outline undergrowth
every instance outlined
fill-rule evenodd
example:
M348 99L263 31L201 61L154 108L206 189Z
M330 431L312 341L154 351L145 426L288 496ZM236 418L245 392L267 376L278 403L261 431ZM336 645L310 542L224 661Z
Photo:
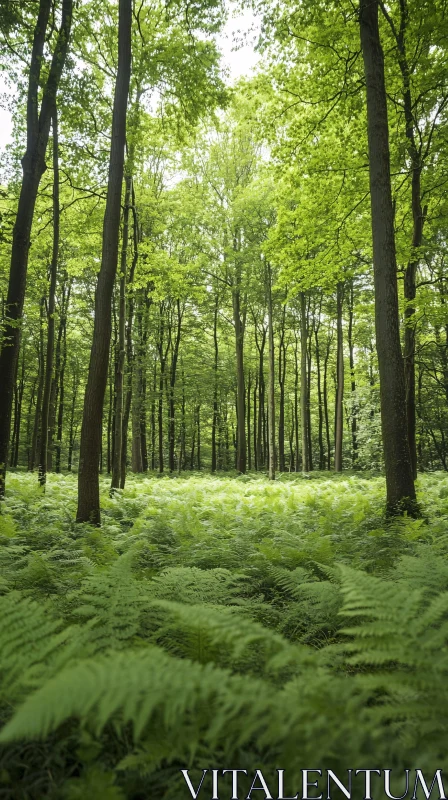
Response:
M203 768L263 769L265 776L280 766L297 782L301 769L319 766L335 770L369 766L443 768L446 759L448 703L448 475L421 475L418 484L424 519L384 520L384 485L381 478L288 476L271 485L261 476L232 477L131 478L124 493L108 498L108 481L103 480L103 527L99 529L74 524L76 478L51 475L45 495L35 485L35 475L11 475L0 523L0 795L4 800L157 798L175 800L190 796L179 770L187 767L198 785Z

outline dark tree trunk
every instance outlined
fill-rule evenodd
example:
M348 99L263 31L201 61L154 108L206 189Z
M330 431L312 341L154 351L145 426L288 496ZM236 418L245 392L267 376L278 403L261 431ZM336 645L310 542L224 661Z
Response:
M331 444L329 420L328 397L328 367L331 345L331 339L330 336L328 338L324 361L323 399L324 411L326 442L327 455L326 453L326 462L327 470L331 470Z
M13 468L17 467L18 463L21 421L23 396L25 383L25 350L23 347L22 357L21 372L20 379L17 378L15 382L14 393L14 416L13 433L11 446L10 461Z
M59 193L59 157L57 109L55 105L52 116L53 140L53 242L47 313L47 342L45 372L41 422L41 437L38 473L38 479L40 486L45 487L46 483L49 430L49 419L53 372L55 328L55 300L58 265L59 249L60 216Z
M62 286L61 309L55 357L55 376L54 383L56 388L55 393L55 418L56 434L55 457L55 469L56 473L60 473L61 469L61 454L63 431L64 410L65 396L65 374L67 359L67 316L71 290L71 280L66 288L65 279Z
M73 386L71 408L70 412L69 435L68 457L67 466L68 471L71 472L73 463L73 454L75 434L75 413L78 385L78 378L76 370L73 375Z
M412 238L412 255L405 269L404 282L405 316L404 345L404 360L406 395L407 428L412 470L414 479L417 477L416 425L415 384L415 340L416 332L414 319L415 315L416 281L419 258L418 248L422 246L424 222L426 215L426 208L422 208L421 176L424 164L423 148L416 138L420 135L414 109L411 86L411 65L407 56L406 36L409 14L406 0L400 0L400 21L397 27L383 5L383 10L397 44L397 55L402 78L402 96L407 144L411 173L411 206L413 223Z
M301 426L302 450L302 471L307 473L310 469L309 437L308 424L308 404L307 400L308 396L308 355L307 351L308 339L308 325L306 303L305 293L300 291L301 327L301 377L300 384Z
M151 419L151 470L154 471L156 467L156 400L157 378L157 363L155 360L154 365L153 378L152 393L150 417Z
M343 342L343 330L342 326L343 318L343 306L344 286L342 282L338 282L337 287L337 357L336 374L337 380L336 391L335 414L335 449L334 468L336 472L342 472L343 429L343 407L344 385L344 365Z
M43 314L45 301L42 298L40 306L40 327L39 336L38 359L39 366L38 377L38 383L35 412L32 438L28 466L28 471L34 471L38 457L40 444L39 441L39 433L41 429L42 409L42 399L44 388L45 365L44 356Z
M212 473L216 472L217 466L216 440L218 427L218 368L219 358L218 335L219 294L217 293L215 300L213 330L214 354L213 371L213 406L212 429L212 443L211 466L211 471Z
M391 189L388 122L384 70L384 58L380 40L378 21L378 0L360 0L360 31L367 90L368 140L375 294L375 323L380 383L381 418L387 489L387 509L390 514L407 512L414 516L418 513L409 447L406 412L406 394L402 355L400 347L396 257L394 230L394 218Z
M285 392L286 360L285 329L286 304L284 304L282 310L279 345L279 386L280 390L279 403L278 440L279 446L279 471L284 473L285 469Z
M294 380L294 422L295 444L295 457L294 461L295 465L295 471L300 472L299 461L299 377L298 354L298 339L297 334L295 331L294 364L295 369Z
M354 351L353 328L354 304L354 283L352 278L350 283L349 302L349 319L348 332L349 358L351 382L351 423L352 445L352 466L354 470L357 466L358 456L357 427L357 417L358 411L356 399L356 385L355 372Z
M93 338L88 377L85 395L81 436L78 487L78 500L77 521L99 525L101 521L98 472L102 437L102 413L107 380L111 331L111 304L118 259L120 218L126 132L126 121L131 65L131 42L132 0L119 0L118 63L114 100L108 186L103 229L102 259L95 299L95 316Z
M32 443L32 410L35 403L35 397L36 387L38 383L39 373L34 379L32 385L32 389L30 395L27 414L26 435L26 461L28 469L30 464Z
M133 388L133 377L134 361L133 342L134 298L132 288L138 257L139 232L137 211L136 207L134 185L132 180L132 202L133 224L133 255L128 283L131 291L129 295L126 332L126 354L127 376L127 388L124 402L122 426L122 440L121 467L120 488L124 490L126 481L127 469L128 435L129 423L131 411Z
M258 374L256 370L254 389L253 396L253 445L254 463L254 467L255 471L258 471L258 450L257 427L257 422L258 418L257 413L258 382Z
M323 410L322 388L321 381L321 363L320 354L319 331L320 323L318 322L314 329L316 363L317 383L318 405L318 432L319 454L319 470L325 470L325 454L323 436L324 417Z
M200 413L200 404L198 404L196 412L197 426L197 452L198 470L202 470L201 457L201 436Z
M266 329L263 325L262 330L262 335L260 344L258 341L257 329L255 329L255 336L257 348L259 355L258 382L259 394L257 426L257 461L258 469L262 469L266 463L266 443L265 420L265 390L264 367L264 354L266 339Z
M0 396L0 500L4 497L13 397L20 340L20 322L22 317L25 294L31 231L34 211L40 180L46 168L45 159L52 113L56 100L57 92L66 57L71 27L73 0L63 0L61 23L48 75L43 89L41 106L39 111L39 90L48 22L52 4L51 0L40 0L33 41L28 83L27 108L27 147L22 161L23 175L16 218L13 233L8 291L4 316L5 322L2 346L0 356L0 373L2 377Z
M183 307L182 309L179 298L176 302L177 319L176 322L176 333L172 351L169 387L169 429L168 433L169 437L169 469L171 473L175 471L175 389L179 351L181 336L181 331L183 315Z
M271 264L267 263L267 287L268 309L268 320L269 372L268 405L269 452L269 480L275 480L275 470L276 466L275 451L275 363L274 342L273 319L272 288Z
M124 381L126 361L126 298L127 276L127 258L129 242L129 216L131 199L132 181L132 176L128 173L125 177L125 193L123 219L123 229L120 268L119 293L118 338L117 344L115 378L114 453L112 467L111 494L117 489L121 487L122 479L122 458L124 403Z
M246 439L245 416L245 389L244 366L244 320L241 314L241 299L239 286L232 291L235 337L236 359L237 393L237 398L236 402L237 412L237 436L236 467L237 471L243 474L246 472Z
M251 438L251 385L252 387L251 378L251 373L249 369L248 379L247 394L246 414L247 412L247 454L248 462L247 460L248 469L251 470L252 468L252 461Z

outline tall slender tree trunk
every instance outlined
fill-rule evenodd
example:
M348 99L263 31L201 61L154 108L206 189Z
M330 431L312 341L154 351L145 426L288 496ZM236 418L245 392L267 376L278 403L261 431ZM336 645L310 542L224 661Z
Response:
M352 468L356 469L358 458L358 448L357 433L358 419L357 421L358 411L356 397L356 382L355 373L354 350L353 328L354 306L354 282L352 277L350 282L349 301L349 318L348 333L349 359L351 382L351 424L352 446Z
M60 473L61 469L61 455L65 400L65 373L67 361L67 316L70 299L72 281L68 281L68 287L64 278L62 286L61 307L59 325L55 353L55 374L54 383L55 387L54 400L54 409L55 419L54 423L56 431L55 458L55 469L56 473Z
M295 370L294 375L294 431L295 459L294 457L295 472L300 472L299 461L299 377L298 354L298 338L295 330L294 365Z
M326 446L327 453L326 454L326 464L327 470L331 470L331 449L330 428L329 419L328 396L328 367L331 345L331 339L330 336L328 338L324 361L323 397L324 415L325 424Z
M258 416L257 409L258 387L258 374L256 369L255 376L255 381L253 395L253 445L254 463L254 467L255 471L258 471L258 450L257 427Z
M28 471L34 471L39 454L40 445L39 436L41 430L42 410L42 400L44 388L45 368L44 346L43 321L43 313L45 301L43 297L40 304L40 324L38 354L38 383L34 421L32 439L28 467Z
M302 449L302 472L308 472L310 468L309 440L308 425L308 405L307 401L308 391L308 355L307 351L308 339L308 325L305 293L300 291L301 327L301 377L300 384L301 427Z
M406 411L406 394L402 355L400 346L396 258L394 228L394 217L391 190L388 120L384 72L384 58L380 40L378 21L378 0L360 0L360 32L367 91L368 142L375 293L375 323L380 383L381 418L387 489L387 509L390 514L407 512L414 516L418 513L409 446Z
M125 177L125 191L123 221L123 229L120 268L119 297L118 335L116 359L115 382L115 414L114 423L115 427L114 444L114 452L112 468L111 494L121 486L122 478L121 474L122 462L123 426L124 402L124 380L126 361L126 298L127 276L127 258L129 242L129 219L132 185L132 177L128 172Z
M251 438L251 389L252 385L251 376L251 372L249 369L247 388L247 401L246 405L247 423L247 464L249 471L252 469L252 461Z
M57 106L53 110L52 120L53 136L53 241L47 313L47 339L45 373L41 421L41 437L38 473L38 482L43 488L46 484L49 431L49 418L53 371L55 330L55 301L59 251L60 214L59 195L59 158Z
M415 317L416 281L419 260L419 249L423 241L423 231L427 208L422 207L421 177L424 164L423 148L418 140L420 133L414 109L411 84L412 66L407 55L406 37L409 19L408 0L400 0L399 6L400 14L399 24L395 25L384 4L381 8L389 24L397 45L397 57L402 79L402 96L407 144L411 174L411 205L413 225L412 232L412 253L405 270L404 281L405 316L404 345L404 360L406 395L407 428L412 470L415 479L417 475L415 382L415 338L416 334Z
M81 437L78 485L78 500L77 521L99 525L101 521L98 472L102 437L102 415L107 379L111 333L111 302L118 260L120 218L126 132L126 120L131 68L131 42L132 0L119 0L118 51L118 65L115 89L112 125L112 138L109 167L109 178L103 229L102 259L95 299L95 316L93 338L88 377L85 395Z
M282 309L279 344L279 386L280 390L279 401L278 443L279 451L279 471L284 473L285 469L285 389L286 367L286 355L285 332L286 302Z
M237 436L236 467L237 471L243 474L246 472L246 437L245 414L245 388L244 365L244 321L241 314L241 298L239 286L234 288L232 293L233 305L233 313L235 332L236 366L237 388L237 398L236 402L237 410Z
M337 287L337 364L336 369L337 381L336 392L335 415L335 451L334 468L336 472L342 472L343 431L343 407L344 385L344 365L343 342L343 329L342 325L343 319L343 308L344 286L342 282L338 282Z
M212 443L211 466L211 473L216 472L217 466L217 460L216 441L218 425L218 369L219 357L218 332L219 292L217 293L215 300L213 323L214 360L213 365L213 406L212 429Z
M323 404L321 378L321 361L319 337L319 332L320 322L314 328L316 364L317 383L318 405L318 431L319 453L319 470L325 470L325 456L323 436L324 417L323 410Z
M269 480L275 480L275 470L276 466L275 451L275 361L274 342L273 319L272 286L272 280L271 267L268 261L267 266L267 287L268 309L268 330L269 378L268 401L268 417L269 439Z
M257 331L255 330L256 343L259 355L258 380L259 395L258 402L257 435L257 464L259 470L265 466L266 450L265 416L264 412L265 402L264 356L266 338L266 329L264 325L262 328L262 335L260 344L259 345Z
M5 321L3 340L0 356L0 374L2 378L0 394L0 501L4 496L13 399L20 340L20 324L22 317L25 294L32 223L40 180L46 168L45 159L52 113L62 72L66 58L71 27L73 0L63 0L61 23L49 71L43 89L41 106L39 112L39 96L44 50L50 13L52 5L51 0L40 0L38 14L34 33L28 83L27 106L27 142L26 151L22 161L23 175L16 218L14 225L7 298L4 317Z
M171 473L175 471L175 390L179 352L183 314L183 310L179 299L176 300L176 311L177 315L176 324L176 333L173 346L172 353L169 381L169 469Z
M135 197L134 181L131 181L132 193L133 235L133 254L128 283L130 291L127 307L126 344L127 387L124 402L122 426L122 440L120 488L124 490L126 481L127 469L128 433L131 410L133 390L133 379L134 361L133 338L134 304L133 284L138 258L139 232L138 218Z
M17 402L15 410L14 425L14 447L12 453L12 465L15 469L18 465L19 455L20 437L23 399L25 384L25 350L23 349L22 357L21 374L17 389Z
M199 403L196 410L197 430L197 454L198 470L202 470L201 455L201 435L200 412L201 407Z

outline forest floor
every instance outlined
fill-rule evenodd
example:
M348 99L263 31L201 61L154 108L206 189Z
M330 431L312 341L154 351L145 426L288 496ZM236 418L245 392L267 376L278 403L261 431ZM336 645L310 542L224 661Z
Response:
M284 475L273 484L261 475L231 476L129 477L125 492L109 498L109 479L101 479L103 520L101 529L75 523L76 475L50 475L45 495L38 487L36 474L8 474L8 496L0 516L0 721L7 723L0 738L0 789L4 798L143 798L142 786L151 786L154 796L179 800L190 793L179 781L179 768L215 767L283 766L295 776L302 767L376 766L379 762L442 768L447 744L443 722L448 716L446 677L448 669L448 476L445 472L419 475L418 491L425 518L388 521L384 518L385 485L383 478L352 475Z

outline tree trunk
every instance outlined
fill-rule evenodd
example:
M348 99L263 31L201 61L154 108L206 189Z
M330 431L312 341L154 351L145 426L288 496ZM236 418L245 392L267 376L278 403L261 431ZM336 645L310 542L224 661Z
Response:
M405 270L404 281L405 316L404 345L404 360L406 396L407 428L413 478L417 477L416 426L415 386L415 311L416 281L419 258L418 248L422 246L424 221L426 216L426 207L422 208L421 176L424 164L423 148L417 138L420 134L415 116L411 85L411 72L416 69L412 67L407 56L406 36L409 14L406 0L401 0L399 4L400 12L400 23L396 26L384 6L383 12L390 26L397 45L397 56L402 78L402 96L407 144L411 173L411 205L413 225L412 236L412 253ZM430 150L428 145L426 156Z
M176 334L172 351L172 356L170 372L169 397L169 469L172 474L175 470L175 389L178 359L181 336L181 332L183 313L179 298L176 302L177 317Z
M42 406L41 425L41 441L38 474L38 483L44 488L46 484L49 429L49 417L53 374L55 319L55 300L59 250L60 215L59 194L59 158L57 109L55 105L52 118L53 137L53 243L47 313L47 340L45 374Z
M286 365L285 327L286 307L286 302L282 309L279 346L279 386L280 390L279 403L278 440L279 452L279 472L285 472L285 387Z
M259 391L258 406L257 433L257 461L258 469L262 469L265 465L266 453L265 412L264 414L265 400L264 358L264 354L266 339L266 329L263 325L261 343L258 342L257 330L255 328L255 333L256 343L259 355L258 382Z
M348 332L349 358L351 382L351 423L352 445L352 468L356 469L358 458L357 425L357 417L358 411L356 399L356 385L355 372L354 351L353 328L354 304L354 282L352 277L350 282L349 305L349 319Z
M72 465L74 444L75 432L75 412L79 380L76 369L73 374L73 386L69 428L69 442L68 453L67 468L70 473L72 470Z
M295 338L294 357L295 361L294 363L295 367L294 388L294 430L295 436L294 440L295 448L295 457L294 461L295 467L295 472L299 472L299 397L299 379L298 356L298 339L296 331L294 332Z
M200 404L198 404L196 413L197 425L197 450L198 470L202 470L201 457L201 437L200 414Z
M300 394L301 416L302 459L302 472L308 472L310 468L309 447L308 422L308 410L307 397L308 391L307 360L308 362L307 354L308 332L305 292L300 292L301 324L301 381Z
M212 429L212 443L211 466L211 472L215 474L217 467L216 437L218 425L218 368L219 358L218 335L218 330L217 326L218 322L219 302L219 294L217 293L215 300L213 330L214 354L213 371L214 378L213 387L213 406Z
M246 414L247 412L247 455L248 461L247 463L249 471L252 469L252 462L251 439L251 385L252 387L251 378L251 371L249 370L248 378L247 395Z
M267 267L267 286L268 308L268 314L269 376L268 403L269 452L269 480L275 480L275 383L275 361L274 342L273 319L272 288L272 278L270 265L268 262Z
M258 374L256 370L255 375L255 380L253 396L253 445L254 463L254 467L255 471L258 471L258 450L257 427L258 416L257 413L258 383Z
M102 435L102 415L107 379L111 333L111 304L118 259L120 218L126 132L126 121L131 65L131 42L132 0L119 0L118 61L114 100L108 186L103 229L102 259L95 299L95 314L93 338L88 377L85 395L81 436L78 484L78 500L77 521L99 525L101 521L98 472Z
M343 427L343 406L344 384L344 365L343 342L343 330L342 326L344 286L342 282L338 282L337 287L337 365L336 369L337 381L335 411L335 449L334 468L335 472L342 472Z
M326 454L326 465L328 472L331 468L331 448L330 429L329 420L328 397L328 367L331 345L331 340L330 336L328 338L324 361L323 399L324 411L326 442L327 453Z
M244 322L241 315L241 300L239 286L232 291L234 324L235 332L236 364L237 384L237 399L236 403L237 411L237 436L236 467L237 471L243 474L246 472L246 439L245 416L245 390L244 367Z
M41 106L39 111L39 96L42 66L44 62L44 50L50 13L52 5L51 0L40 0L39 10L34 33L28 83L27 108L27 147L22 161L23 175L16 218L13 233L8 290L4 316L5 322L0 359L0 373L2 377L0 396L0 500L4 497L13 397L20 340L20 322L22 318L25 294L32 222L40 180L46 168L45 159L52 113L67 52L71 26L73 0L63 0L61 23L48 75L43 89Z
M418 513L409 447L406 413L406 394L402 355L400 346L396 258L394 230L394 218L391 189L388 122L384 70L384 58L380 40L378 21L378 0L360 0L360 31L367 90L368 143L375 295L375 323L380 383L381 418L387 489L387 508L389 515L406 512L414 516Z
M129 242L129 215L131 199L132 181L132 176L128 173L125 177L125 193L123 219L123 229L120 270L119 293L119 304L118 337L116 357L115 384L115 407L114 424L115 428L114 441L114 453L112 467L111 494L117 489L121 487L122 478L121 474L122 462L123 427L124 403L124 378L126 359L126 298L127 276L127 258Z
M28 471L33 472L38 458L39 451L40 447L39 442L39 433L41 429L42 409L42 397L44 389L45 364L44 357L43 315L44 303L44 299L42 299L40 305L40 327L39 336L38 359L39 368L38 371L38 383L35 412L33 431L30 452L29 456Z

